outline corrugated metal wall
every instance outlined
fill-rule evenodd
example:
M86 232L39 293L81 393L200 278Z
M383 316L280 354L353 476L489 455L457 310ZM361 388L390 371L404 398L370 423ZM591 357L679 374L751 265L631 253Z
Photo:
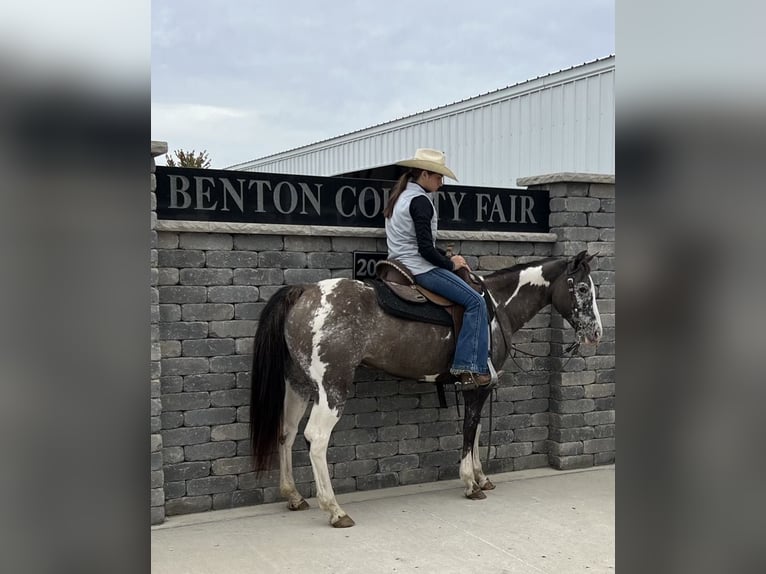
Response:
M447 154L448 163L460 179L460 184L487 186L515 186L516 178L565 171L614 174L614 55L578 66L459 102L232 167L239 170L318 175L334 175L392 163L411 156L418 147L442 148Z

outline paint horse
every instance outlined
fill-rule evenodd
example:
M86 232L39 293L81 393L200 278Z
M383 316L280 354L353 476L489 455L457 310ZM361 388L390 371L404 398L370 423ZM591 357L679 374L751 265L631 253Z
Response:
M331 432L341 417L357 366L362 365L382 370L396 377L417 380L433 380L435 375L448 373L454 349L454 336L451 327L398 319L381 311L373 287L351 279L332 279L306 285L285 286L272 296L261 316L254 342L250 418L254 468L265 471L278 448L280 469L280 490L292 511L310 507L295 487L292 468L292 448L301 419L311 398L314 404L303 433L310 445L310 458L314 474L319 506L328 513L333 527L349 527L355 524L337 502L331 483L326 458ZM511 335L549 303L575 328L577 342L595 344L603 333L589 263L593 256L583 252L569 259L550 258L501 270L481 278L495 308L491 326L491 362L502 366L510 352ZM484 387L464 391L465 413L460 474L468 499L483 499L494 486L482 470L478 450L481 411L491 389Z

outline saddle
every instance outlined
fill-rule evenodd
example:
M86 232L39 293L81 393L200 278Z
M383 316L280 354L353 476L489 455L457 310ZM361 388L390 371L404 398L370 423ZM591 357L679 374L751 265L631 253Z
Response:
M386 298L380 287L376 288L379 303L383 309L391 313L404 318L453 326L456 340L460 331L464 312L464 307L417 284L413 274L404 264L397 260L391 259L379 261L376 265L376 275L380 282L394 295L412 306L405 306L407 315L403 315L401 310L402 306L391 302L391 298ZM483 289L479 280L466 268L461 268L456 273L478 293L483 294ZM430 307L434 305L442 309L441 314Z

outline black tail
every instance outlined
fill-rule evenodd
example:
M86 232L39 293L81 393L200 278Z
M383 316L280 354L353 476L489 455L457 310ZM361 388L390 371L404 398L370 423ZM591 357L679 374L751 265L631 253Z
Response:
M261 314L253 346L253 362L251 376L250 431L254 466L257 471L267 470L270 466L281 432L285 391L285 375L290 359L284 333L286 314L304 291L303 286L285 286L272 296Z

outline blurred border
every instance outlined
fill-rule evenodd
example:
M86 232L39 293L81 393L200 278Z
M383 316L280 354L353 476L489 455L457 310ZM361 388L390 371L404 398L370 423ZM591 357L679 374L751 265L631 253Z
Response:
M617 572L764 572L766 564L762 547L764 494L760 412L766 396L763 371L764 342L764 207L762 164L766 149L764 38L759 28L765 8L753 2L617 2L616 15L617 141L618 356L617 425Z

